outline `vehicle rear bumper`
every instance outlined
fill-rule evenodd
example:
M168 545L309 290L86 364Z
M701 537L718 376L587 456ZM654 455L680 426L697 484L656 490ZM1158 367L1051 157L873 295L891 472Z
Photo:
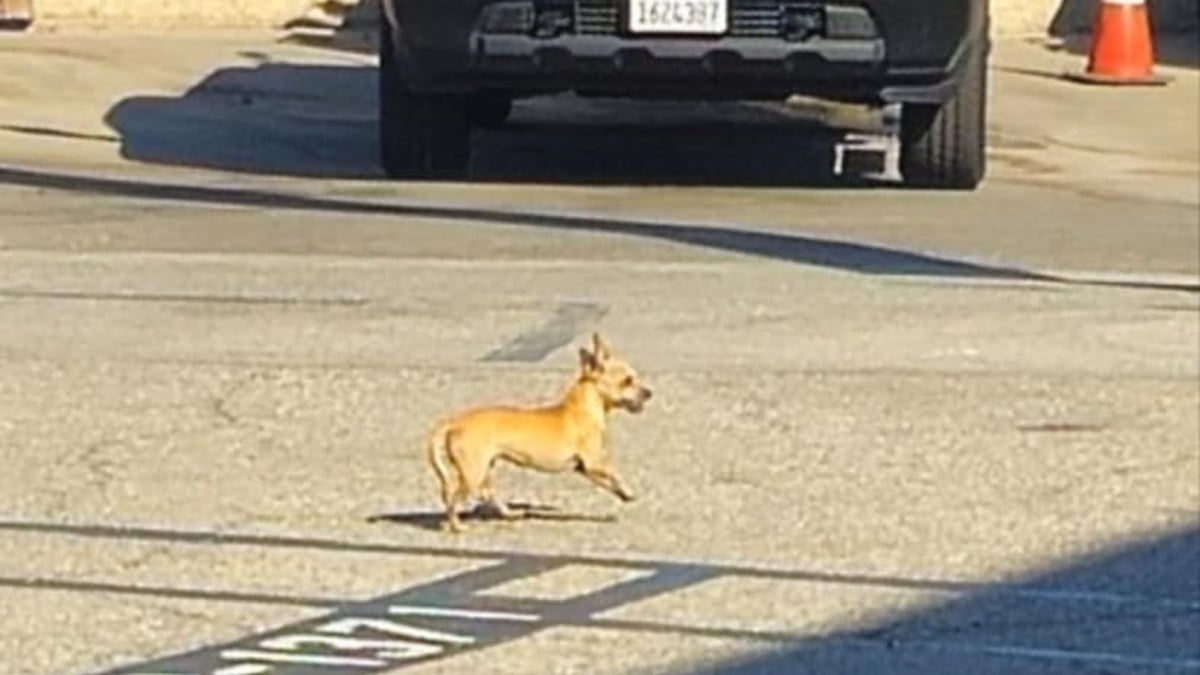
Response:
M502 82L520 87L591 90L600 93L626 93L634 95L773 96L791 91L798 83L834 89L859 87L853 83L869 80L878 72L884 56L882 40L816 41L797 46L780 41L743 38L726 38L714 41L673 39L633 40L603 36L574 36L549 42L521 36L480 36L472 42L471 60L463 75L480 82Z

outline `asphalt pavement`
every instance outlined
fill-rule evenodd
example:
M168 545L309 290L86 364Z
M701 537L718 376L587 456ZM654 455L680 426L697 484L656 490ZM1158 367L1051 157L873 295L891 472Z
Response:
M994 68L992 173L980 191L960 195L901 189L889 180L889 158L861 150L864 127L845 109L809 105L627 103L559 98L522 103L506 129L480 133L470 181L440 185L383 181L374 160L373 71L369 54L282 43L263 33L144 35L7 35L0 44L0 586L0 672L16 674L551 673L697 675L701 673L1200 673L1200 197L1197 193L1197 72L1184 64L1166 89L1095 90L1052 77L1080 60L1027 42L1001 42ZM589 333L599 331L643 373L656 395L645 413L614 418L614 459L640 500L623 505L579 478L500 469L500 495L543 508L521 523L472 519L461 537L437 531L437 495L420 446L435 417L457 406L493 401L540 403L562 391Z

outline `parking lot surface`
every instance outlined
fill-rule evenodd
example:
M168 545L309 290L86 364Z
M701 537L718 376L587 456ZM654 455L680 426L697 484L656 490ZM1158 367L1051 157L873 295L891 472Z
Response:
M1024 43L1001 44L995 68L993 173L978 193L951 194L899 189L887 180L888 160L853 151L841 176L830 167L848 143L845 111L783 106L644 104L560 98L523 103L509 127L480 134L471 181L440 185L384 182L375 164L372 60L359 52L281 44L260 33L127 38L101 34L7 36L0 49L0 633L0 672L17 674L536 673L1175 673L1200 671L1200 392L1196 146L1196 71L1181 67L1167 90L1083 90L1043 75L1078 62ZM640 499L625 506L578 478L499 469L501 496L554 509L515 524L473 519L461 537L437 531L438 503L421 444L436 417L458 406L495 401L540 403L562 392L575 367L575 350L595 330L641 370L656 395L643 415L614 417L613 455Z

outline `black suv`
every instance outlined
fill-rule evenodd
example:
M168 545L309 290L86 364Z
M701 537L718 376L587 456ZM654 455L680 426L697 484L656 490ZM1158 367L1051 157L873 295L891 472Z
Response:
M582 95L636 98L781 100L796 92L829 100L876 105L900 103L900 169L906 183L926 187L974 189L985 175L987 64L990 49L988 0L581 0L383 0L380 36L379 111L381 161L387 174L395 178L446 179L464 175L469 159L471 127L503 124L515 98L569 91Z

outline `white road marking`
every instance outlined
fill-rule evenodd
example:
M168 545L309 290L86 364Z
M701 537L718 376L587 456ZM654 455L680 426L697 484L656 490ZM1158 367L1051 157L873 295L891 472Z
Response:
M452 618L473 619L489 621L537 622L542 618L535 614L502 612L479 610L473 610L423 606L401 605L393 605L388 608L388 614L404 616L422 616Z
M223 660L312 665L336 667L381 668L388 665L386 661L370 658L325 656L312 654L292 654L246 649L223 650L220 655Z
M443 652L442 647L425 643L402 640L374 640L316 634L303 633L276 637L260 642L259 646L265 649L283 651L298 651L307 646L323 646L339 652L352 652L371 651L381 658L408 659L434 655Z
M360 629L365 629L420 640L450 644L469 645L477 642L474 637L412 626L383 619L348 617L316 627L318 632L342 635L349 635Z
M214 671L212 675L264 675L271 672L273 668L267 664L250 663L248 664L241 664L227 667Z

